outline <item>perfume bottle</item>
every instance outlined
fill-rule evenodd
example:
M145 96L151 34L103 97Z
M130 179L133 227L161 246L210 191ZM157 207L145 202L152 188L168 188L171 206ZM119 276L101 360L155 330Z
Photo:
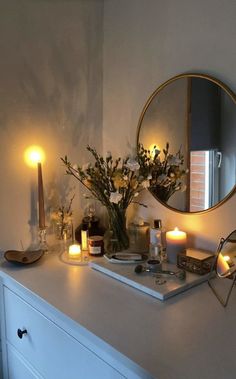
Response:
M162 221L159 219L155 219L154 222L154 227L150 228L150 236L149 253L151 258L154 259L158 259L162 262L166 262L167 261L166 250L164 245L163 236Z

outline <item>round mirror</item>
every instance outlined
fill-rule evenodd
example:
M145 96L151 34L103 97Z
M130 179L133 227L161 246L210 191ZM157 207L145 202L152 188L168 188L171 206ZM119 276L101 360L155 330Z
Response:
M219 245L218 252L216 267L216 272L219 277L222 278L228 277L236 271L236 230L229 235L226 239L222 238Z
M151 95L143 109L138 126L137 144L142 150L143 165L152 166L152 175L149 189L156 199L171 209L183 212L202 212L214 208L226 200L235 191L236 177L236 96L226 85L214 78L201 74L181 74L169 80L162 85Z

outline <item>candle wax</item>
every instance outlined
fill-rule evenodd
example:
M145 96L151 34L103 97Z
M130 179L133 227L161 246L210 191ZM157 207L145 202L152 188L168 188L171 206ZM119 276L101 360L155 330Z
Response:
M81 257L81 248L79 244L73 244L75 245L70 245L69 248L69 257L73 259L77 259Z
M186 233L182 231L180 231L176 228L175 230L167 232L166 235L167 252L168 260L171 263L177 263L177 255L184 252L186 248Z

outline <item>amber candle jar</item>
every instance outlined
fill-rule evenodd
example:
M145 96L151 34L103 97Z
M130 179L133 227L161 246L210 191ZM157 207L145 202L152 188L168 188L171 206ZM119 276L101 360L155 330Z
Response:
M96 235L88 238L88 247L89 255L94 256L100 256L104 255L104 244L103 237L101 236L96 236Z

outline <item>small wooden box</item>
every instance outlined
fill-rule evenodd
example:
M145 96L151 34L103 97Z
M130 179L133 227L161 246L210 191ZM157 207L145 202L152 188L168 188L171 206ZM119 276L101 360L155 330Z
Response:
M177 266L180 268L193 273L197 274L202 275L206 274L210 272L213 264L214 264L215 256L210 252L202 250L189 248L188 250L187 248L186 253L184 253L178 254L177 259Z

